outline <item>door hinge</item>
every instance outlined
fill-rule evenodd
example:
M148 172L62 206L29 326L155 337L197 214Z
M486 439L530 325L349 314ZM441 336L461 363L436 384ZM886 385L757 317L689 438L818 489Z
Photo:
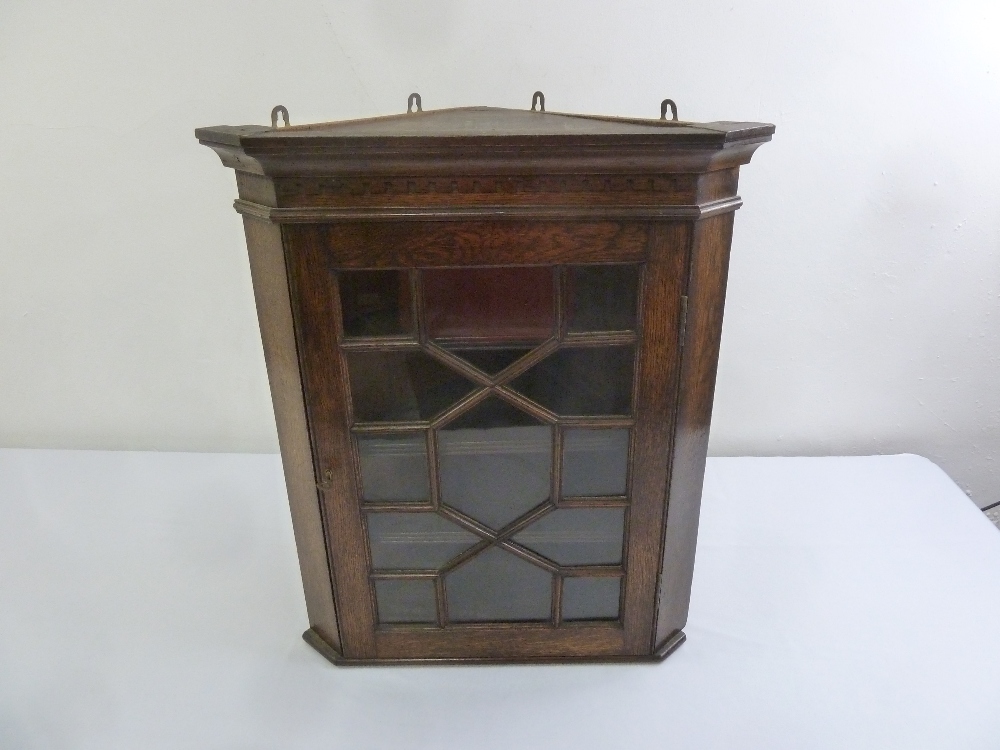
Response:
M686 338L688 311L688 297L682 294L681 299L680 324L680 347L684 346Z
M329 491L333 485L334 474L332 469L329 468L323 473L322 480L316 483L317 488L323 491Z

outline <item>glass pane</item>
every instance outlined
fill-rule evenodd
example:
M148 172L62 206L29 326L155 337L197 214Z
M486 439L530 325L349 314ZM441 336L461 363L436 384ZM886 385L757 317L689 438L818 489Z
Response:
M634 359L634 347L630 346L571 348L558 350L525 373L512 381L511 386L524 395L558 414L570 416L627 415L631 412Z
M444 428L439 433L439 449L441 497L442 502L497 530L549 498L552 460L552 427L538 424L531 416L492 396Z
M562 496L589 496L622 495L626 494L626 485L628 465L629 429L606 430L566 429L563 434Z
M362 496L364 501L372 502L385 501L425 501L429 499L428 465L425 432L407 435L377 436L357 436L362 480Z
M432 512L420 513L368 513L367 520L373 570L407 569L412 570L436 570L458 554L479 541L479 537Z
M413 330L412 309L408 274L403 271L352 271L339 273L339 279L344 331L346 337L401 335L411 335Z
M462 349L449 349L452 353L462 358L489 375L495 375L531 351L530 348Z
M375 588L379 623L436 623L436 601L433 581L429 579L380 579L375 581Z
M618 619L619 610L621 579L616 577L567 577L563 579L562 602L562 619L566 621L600 619Z
M446 575L445 582L450 620L457 622L482 621L525 621L548 620L550 616L552 577L550 573L499 548L492 547Z
M459 374L422 352L345 351L349 371L355 420L362 422L392 422L426 420L433 417L473 390L475 386Z
M634 330L636 326L639 267L632 265L611 265L607 266L580 266L570 268L567 277L567 318L568 330L572 332L621 331Z
M513 537L514 541L539 553L560 565L583 565L620 564L622 557L624 526L624 508L561 508L546 515Z
M448 269L426 270L422 272L427 328L431 338L487 339L493 341L541 341L553 335L554 315L553 270L548 267L514 267L516 268Z

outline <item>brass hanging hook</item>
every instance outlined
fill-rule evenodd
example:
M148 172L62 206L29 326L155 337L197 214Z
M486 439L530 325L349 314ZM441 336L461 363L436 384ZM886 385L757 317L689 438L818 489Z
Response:
M276 105L271 112L271 128L278 128L278 119L279 113L283 116L284 127L290 126L289 114L287 108L281 105Z

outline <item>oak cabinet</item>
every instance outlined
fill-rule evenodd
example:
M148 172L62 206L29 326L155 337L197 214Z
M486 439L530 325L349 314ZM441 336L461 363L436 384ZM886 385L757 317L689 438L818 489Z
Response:
M659 660L683 641L720 335L739 169L775 130L770 124L730 122L692 123L473 107L301 126L204 127L195 134L235 170L261 331L309 616L305 639L335 663L600 661Z

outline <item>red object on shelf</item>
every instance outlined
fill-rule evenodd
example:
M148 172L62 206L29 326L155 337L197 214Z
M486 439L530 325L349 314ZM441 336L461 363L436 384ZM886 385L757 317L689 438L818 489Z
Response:
M555 322L553 283L551 269L547 267L508 267L479 269L429 269L424 271L423 279L428 331L431 337L437 339L483 339L511 341L542 341L552 336Z

